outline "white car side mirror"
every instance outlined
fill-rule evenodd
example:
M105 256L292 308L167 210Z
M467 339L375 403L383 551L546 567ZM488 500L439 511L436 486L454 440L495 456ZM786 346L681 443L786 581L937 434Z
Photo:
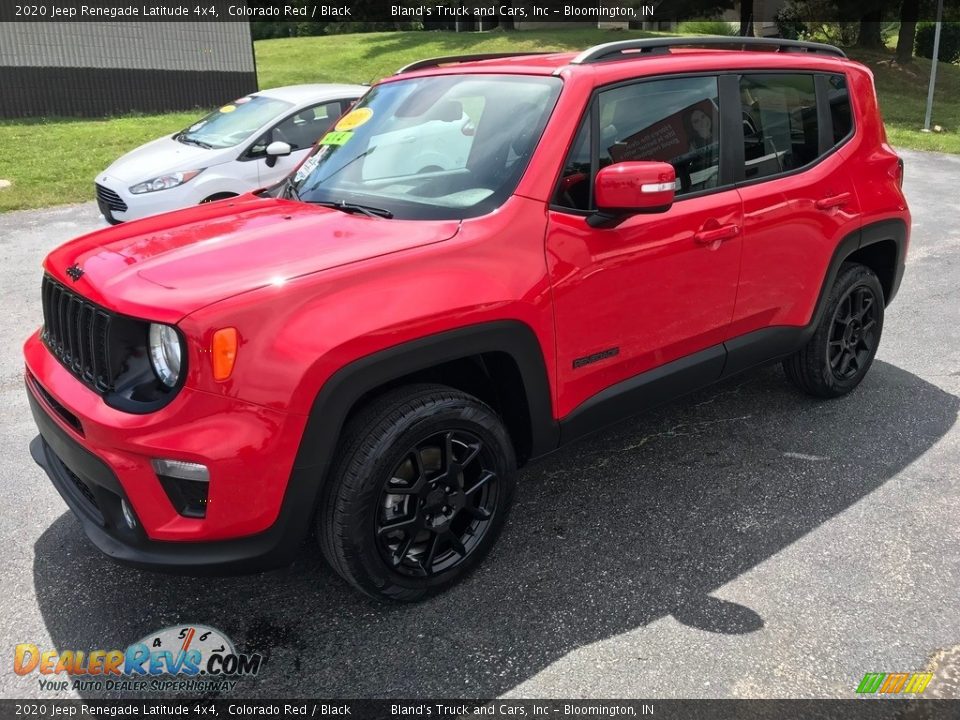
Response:
M292 151L291 147L288 143L280 141L274 141L267 146L266 151L266 155L269 157L277 157L290 155Z
M265 164L269 167L273 167L276 163L279 157L284 156L289 156L293 150L288 143L280 141L274 141L269 144L265 151L266 157Z

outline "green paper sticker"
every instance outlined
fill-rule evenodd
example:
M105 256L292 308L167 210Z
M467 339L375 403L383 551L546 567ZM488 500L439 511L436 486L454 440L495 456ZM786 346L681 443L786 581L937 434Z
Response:
M343 145L352 137L354 133L350 131L332 131L323 136L320 141L320 145Z

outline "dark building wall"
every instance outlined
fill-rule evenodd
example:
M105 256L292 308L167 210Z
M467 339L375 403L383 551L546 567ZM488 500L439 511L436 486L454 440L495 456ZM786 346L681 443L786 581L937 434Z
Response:
M101 116L135 111L158 112L211 107L258 89L249 24L244 22L200 23L150 22L35 22L0 23L0 117L76 116Z

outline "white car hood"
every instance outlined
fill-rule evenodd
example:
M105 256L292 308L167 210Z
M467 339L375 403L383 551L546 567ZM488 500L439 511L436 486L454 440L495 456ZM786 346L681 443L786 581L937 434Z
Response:
M125 183L136 183L151 179L168 172L185 171L204 168L221 163L231 158L230 152L236 154L236 148L217 149L213 150L178 142L170 135L150 142L135 149L119 158L102 173Z

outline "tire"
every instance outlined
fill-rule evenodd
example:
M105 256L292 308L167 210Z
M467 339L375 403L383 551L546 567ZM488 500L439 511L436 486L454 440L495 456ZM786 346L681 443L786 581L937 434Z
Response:
M199 204L205 204L221 200L237 197L237 193L225 192L214 194L201 200Z
M881 337L884 317L884 294L876 274L866 266L851 263L843 265L831 291L825 312L813 336L806 345L783 362L783 367L789 380L803 392L820 398L836 398L849 393L861 382L871 366Z
M442 385L419 384L400 387L375 399L347 422L317 516L317 535L323 555L337 573L359 590L376 599L409 602L419 600L453 585L481 561L494 543L507 518L515 484L516 460L512 444L502 421L490 407L470 395Z

